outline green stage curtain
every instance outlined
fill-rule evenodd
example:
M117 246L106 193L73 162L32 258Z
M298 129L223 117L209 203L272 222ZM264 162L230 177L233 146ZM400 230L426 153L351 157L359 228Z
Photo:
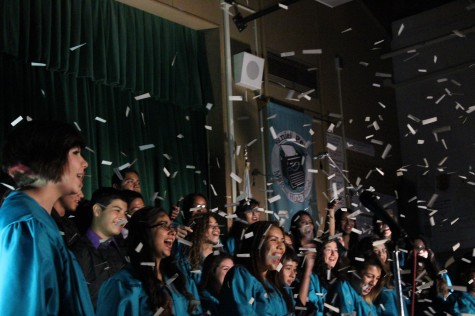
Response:
M207 180L206 104L213 101L202 34L111 0L81 1L66 0L26 1L0 0L1 15L0 62L0 146L4 136L11 128L10 123L18 117L38 119L53 118L77 123L88 140L88 149L84 153L89 165L84 191L87 198L98 186L110 186L113 169L128 163L135 162L132 167L138 170L141 176L143 193L149 205L153 196L166 208L190 192L202 192L208 195ZM133 97L149 92L151 97L138 101ZM152 144L156 147L141 151L138 146ZM33 67L30 62L46 63L46 67ZM164 167L173 175L177 171L174 178L165 176ZM106 119L106 123L97 122L96 117ZM82 47L71 51L70 48L84 43ZM104 165L102 161L110 161L113 165ZM163 154L173 157L168 160Z

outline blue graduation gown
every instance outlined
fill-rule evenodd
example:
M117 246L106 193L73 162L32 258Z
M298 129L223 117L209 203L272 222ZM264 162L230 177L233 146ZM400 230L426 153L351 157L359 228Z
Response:
M9 195L0 209L0 314L8 315L95 315L83 274L74 256L67 248L52 217L33 199L23 192L15 191Z
M200 297L202 309L204 313L210 315L214 316L218 316L219 315L218 310L219 304L219 300L208 291L204 290L200 292Z
M388 289L385 286L376 300L375 305L377 309L378 315L383 316L387 316L398 315L398 300L397 293L395 289ZM405 311L405 315L409 315L407 308L407 302L404 301L403 307Z
M132 274L132 267L128 266L115 274L110 278L104 282L99 291L96 314L98 316L105 315L109 316L116 315L139 316L154 315L155 311L150 308L148 296L142 286L141 281L135 278ZM174 288L172 283L166 289L168 293L172 298L173 302L173 315L189 315L188 311L189 303L188 299ZM199 307L193 311L192 315L198 315L202 313L201 306L197 306ZM169 279L166 277L165 282Z
M375 306L366 302L351 286L347 281L342 281L337 284L338 300L339 303L336 307L340 308L340 313L350 313L355 311L357 316L358 315L373 316L377 315L377 310Z
M315 307L316 309L316 313L315 315L319 316L323 316L324 306L325 300L327 295L327 291L321 284L318 276L316 273L312 273L310 277L310 282L308 292L308 301L312 303Z
M475 314L475 297L469 293L465 292L461 292L455 291L454 293L449 296L450 300L453 300L453 310L456 315L461 315L462 313L467 314Z
M243 266L237 265L227 272L219 297L219 315L224 315L228 316L237 315L243 315L247 316L256 315L288 315L287 308L284 299L278 290L274 289L272 293L267 293L263 285Z

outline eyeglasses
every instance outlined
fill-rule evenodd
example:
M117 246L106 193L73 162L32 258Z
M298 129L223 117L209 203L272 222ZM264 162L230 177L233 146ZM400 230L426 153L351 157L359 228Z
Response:
M169 232L171 231L176 232L176 225L172 224L174 223L168 224L166 223L168 222L161 222L156 224L148 226L150 228L154 228L156 227L164 229Z
M208 224L207 228L210 229L214 230L212 231L216 230L220 230L220 226L217 224Z

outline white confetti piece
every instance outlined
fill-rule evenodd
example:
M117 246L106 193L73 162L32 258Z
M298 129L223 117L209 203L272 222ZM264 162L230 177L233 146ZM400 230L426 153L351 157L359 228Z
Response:
M213 192L214 196L218 196L216 191L213 185L214 184L210 184L210 186Z
M241 96L230 96L229 99L229 101L243 101L243 97Z
M324 303L324 306L330 310L334 312L338 313L340 312L339 308L333 306L327 303Z
M399 35L397 36L400 36L404 29L404 24L401 24L400 26L397 34Z
M341 34L342 34L353 30L352 29L351 27L346 29L342 31L341 30Z
M185 239L178 237L177 238L178 242L187 246L191 247L193 244L193 243Z
M33 62L31 62L31 66L36 67L45 67L46 65L45 63Z
M279 272L281 271L279 270L281 270L283 266L282 263L279 262L278 266L276 267L276 271Z
M424 144L425 141L421 139L418 139L417 142L418 145L420 145Z
M134 97L137 101L149 98L151 97L150 93L144 93L146 94L139 95Z
M280 54L280 57L287 57L294 56L295 54L295 52L294 51L290 51L288 52L284 52Z
M275 195L277 196L274 196L268 199L268 201L270 204L277 201L281 199L281 196L279 195Z
M134 252L140 253L143 247L143 244L140 242L136 247L134 250L136 251Z
M407 123L407 126L411 134L415 135L416 133L416 132L409 123L408 125Z
M434 193L431 197L428 203L427 202L427 207L431 208L437 199L438 198L438 194L436 194Z
M250 306L251 305L254 303L254 299L252 296L248 302Z
M460 245L460 242L452 246L452 248L454 252L458 249L459 249Z
M305 49L307 50L303 50L302 53L303 54L322 54L322 49Z
M429 220L431 226L435 226L435 222L433 217L430 217Z
M258 139L254 139L245 146L249 147L252 146L257 140Z
M164 312L164 308L163 307L159 307L159 309L155 312L153 316L159 316Z
M230 177L237 182L240 183L242 182L242 180L239 176L232 172L231 171Z
M212 126L206 125L204 126L206 130L212 131Z
M453 222L452 220L450 224L452 225L456 223L459 219L460 218L457 218L453 220Z
M102 118L97 116L96 118L95 116L95 120L102 123L106 123L107 121L106 120Z
M362 233L362 231L358 229L354 228L352 228L351 231L357 234L361 235Z
M242 253L240 254L236 254L237 257L246 258L250 258L250 254L248 253Z
M193 165L186 165L186 169L195 169L197 168Z
M87 44L85 43L83 43L81 44L70 48L70 51L72 51L76 50L81 47Z
M337 149L338 148L334 145L330 143L327 143L326 145L326 149L327 148L332 151L336 151Z
M362 61L360 61L359 64L366 67L369 66L369 63Z
M8 184L1 182L0 184L4 186L10 190L14 190L16 189L12 186Z
M142 266L146 266L155 267L155 262L141 262L140 265Z
M9 124L11 124L11 126L15 126L24 119L22 118L24 117L20 116L18 117L13 121Z
M250 233L246 233L244 236L246 240L247 239L250 238L254 236L253 232L248 232Z
M316 173L314 174L318 173L318 170L316 169L308 169L306 170L310 173Z
M385 159L387 156L392 147L392 145L391 144L387 144L381 156L382 159Z
M425 125L430 124L436 122L437 122L437 117L433 117L428 119L422 120L422 125Z
M150 149L155 148L155 145L153 144L145 144L147 145L143 145L139 146L140 151L142 151Z
M271 133L273 139L276 139L277 137L277 135L272 125L269 129Z
M170 177L170 173L165 166L163 169L164 174L165 172L166 177Z
M106 165L112 165L112 162L110 161L102 160L101 164Z
M212 109L213 105L212 103L207 103L206 106L206 108L208 111Z

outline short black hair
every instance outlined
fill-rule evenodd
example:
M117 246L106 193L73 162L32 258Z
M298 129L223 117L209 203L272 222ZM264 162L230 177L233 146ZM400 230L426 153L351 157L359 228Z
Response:
M105 206L109 205L113 200L119 199L123 201L128 204L130 204L129 203L126 197L123 193L123 191L110 187L102 187L93 192L91 200L91 206L92 206L97 203L102 205Z
M14 128L7 137L2 156L3 168L14 180L19 187L27 187L39 178L51 181L58 182L61 178L68 160L68 151L75 147L85 148L85 141L81 134L73 125L61 121L43 120L34 120L32 121L23 123ZM21 166L22 169L29 169L26 173L32 176L27 178L23 172L15 172L13 168Z

